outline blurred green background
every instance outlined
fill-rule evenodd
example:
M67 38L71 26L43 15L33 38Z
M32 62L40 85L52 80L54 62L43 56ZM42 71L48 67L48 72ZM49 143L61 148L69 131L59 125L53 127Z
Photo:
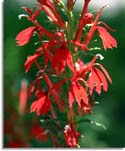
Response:
M39 118L34 115L29 113L29 105L25 115L20 116L18 112L18 96L22 79L26 79L30 82L34 77L32 71L26 75L24 72L24 63L26 59L27 55L32 54L34 45L33 44L29 44L23 47L17 47L16 45L15 38L18 32L32 24L30 24L24 17L20 20L18 19L18 15L23 13L23 12L20 6L16 1L12 0L5 0L4 5L4 41L4 103L4 147L14 147L14 142L22 142L22 144L16 147L52 147L52 141L44 141L36 140L32 135L29 139L29 134L34 124L39 124ZM107 128L107 130L103 130L101 127L97 127L86 123L81 125L77 128L84 134L85 138L80 139L80 143L81 147L90 147L94 148L101 147L99 148L108 147L125 147L125 99L124 101L125 95L125 48L125 14L123 9L119 9L119 10L115 17L111 18L100 18L103 20L114 29L117 31L112 34L117 39L118 45L118 49L109 50L105 52L100 50L100 53L106 58L101 62L106 68L109 72L113 80L113 84L109 88L108 93L104 93L95 100L100 102L100 104L93 108L93 114L89 116L91 119L104 124ZM30 100L29 104L31 104Z

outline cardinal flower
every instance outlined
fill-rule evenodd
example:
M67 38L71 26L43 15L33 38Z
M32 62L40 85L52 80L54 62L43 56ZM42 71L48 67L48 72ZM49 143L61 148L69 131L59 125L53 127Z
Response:
M82 12L81 17L79 22L78 27L75 38L75 41L79 41L80 43L82 35L82 31L84 27L87 23L91 23L93 18L93 14L89 13L87 13L88 9L89 2L92 0L85 0L84 6Z
M106 50L108 48L117 47L117 42L116 41L109 33L104 27L99 26L95 27L97 28L99 35L100 39L101 38L103 45L104 49Z
M30 109L30 113L31 112L37 111L36 112L38 116L41 114L46 115L50 108L51 102L48 96L49 95L45 95L43 96L42 96L33 102Z
M41 114L46 115L48 112L50 108L51 102L49 97L49 93L43 89L40 88L40 80L38 76L37 79L34 80L30 86L29 91L29 97L30 95L30 94L34 92L35 88L34 87L35 85L36 89L35 94L37 98L32 104L30 110L30 112L35 112L35 110L38 116Z
M85 111L83 112L90 113L91 113L91 106L90 106L87 93L85 89L82 85L79 85L81 84L77 82L73 82L70 87L69 94L69 105L71 109L75 100L77 101L75 102L77 102L79 107Z
M99 10L97 15L93 23L91 28L86 37L85 40L86 45L88 46L93 36L97 29L99 34L99 35L102 41L104 49L107 50L105 49L110 48L117 47L117 43L115 39L116 38L113 38L105 28L98 25L98 24L103 23L98 21L100 17L102 11L104 7L107 7L105 6L103 7ZM111 31L111 28L104 23L102 24L107 26L104 27L108 27Z
M41 54L41 52L39 51L37 52L33 55L32 56L28 56L26 61L24 65L25 70L27 73L30 69L32 65L38 58Z
M89 102L88 95L84 85L86 85L86 81L84 80L84 76L81 76L81 72L83 71L85 67L83 66L85 66L83 62L79 59L77 63L75 63L75 70L73 72L73 76L71 80L71 85L69 91L69 107L72 108L74 102L76 99L76 103L77 102L79 107L85 111L83 112L90 113L91 113L91 108Z
M29 27L21 31L16 37L17 44L20 46L22 46L28 43L30 40L33 34L36 29L36 27L34 26L30 27Z
M99 95L101 93L102 89L105 91L107 91L108 87L107 80L107 78L110 83L112 83L112 82L111 78L107 71L101 64L97 63L95 63L96 59L100 56L97 54L93 59L86 67L83 71L83 72L87 72L87 69L89 73L88 80L88 84L90 88L90 95L92 95L94 89ZM96 67L100 67L100 69L99 69Z
M38 0L38 2L39 2L41 7L47 14L53 22L63 28L65 28L65 22L61 16L59 14L52 3L51 2L50 0Z
M78 144L78 138L80 137L80 133L75 130L75 126L73 124L69 124L65 126L64 135L66 142L67 146L70 147L76 147Z
M64 45L62 45L61 47L57 49L52 59L52 68L58 72L58 73L62 73L64 71L66 64L68 65L71 70L73 67L73 62L72 55L69 49L68 51L68 48Z

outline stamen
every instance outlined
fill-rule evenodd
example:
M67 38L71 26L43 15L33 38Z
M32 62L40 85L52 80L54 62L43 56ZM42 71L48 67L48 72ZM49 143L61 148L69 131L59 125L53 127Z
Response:
M23 17L28 17L28 15L24 14L19 14L18 17L20 19Z
M75 63L76 70L79 71L80 71L80 65L77 63Z
M104 58L105 57L100 54L95 55L98 57L99 57L100 60L103 60Z

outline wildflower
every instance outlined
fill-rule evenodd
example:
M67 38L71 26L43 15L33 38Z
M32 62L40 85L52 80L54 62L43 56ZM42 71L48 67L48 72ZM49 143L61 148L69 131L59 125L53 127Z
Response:
M32 103L30 110L30 112L32 112L36 111L37 115L39 116L41 114L46 115L50 108L51 102L48 96L46 95L40 97Z
M26 72L28 72L30 69L32 65L37 59L41 54L41 52L39 51L37 52L33 55L32 56L28 56L26 61L24 65L25 71Z
M101 38L103 45L103 46L105 50L108 48L117 47L117 43L115 39L113 38L105 28L98 26L97 27L97 28L99 35L100 39Z
M72 56L70 52L66 47L67 46L63 45L61 47L57 49L52 59L52 68L58 72L59 73L63 72L65 68L67 62L67 65L70 66L68 67L72 69L73 67L73 61Z
M84 80L84 76L81 76L81 72L83 71L85 67L84 68L84 63L79 59L77 63L75 63L75 68L73 76L71 80L71 83L69 91L69 107L72 108L74 102L76 99L76 103L77 102L79 107L85 111L87 113L91 113L91 109L88 98L87 92L84 86L85 85L86 87L86 81Z
M70 87L69 94L69 105L71 109L74 102L74 100L76 100L78 104L78 106L82 109L87 113L91 113L91 108L89 102L87 93L85 89L82 85L79 85L81 84L77 82L73 82Z
M16 39L18 46L22 46L28 43L30 40L33 34L36 29L36 27L34 26L30 27L29 27L21 31L16 37Z
M65 126L64 135L66 143L68 147L76 147L78 144L78 138L80 137L80 133L75 130L75 125L73 124L69 124Z
M80 42L81 41L82 31L84 27L87 23L91 23L92 21L93 15L89 13L87 13L88 9L88 5L91 0L85 0L85 2L82 12L81 17L79 21L78 27L75 38L75 41L79 41Z
M98 57L98 55L96 55L90 63L89 63L84 71L87 71L88 69L89 73L88 80L88 84L90 88L90 94L91 96L93 91L95 88L95 90L99 95L101 92L103 87L104 92L105 91L107 91L108 87L108 86L107 82L106 77L111 84L112 82L111 78L110 76L106 70L101 64L97 63L95 63L95 62ZM99 66L102 71L101 71L96 67Z
M115 39L115 38L112 37L105 28L98 25L99 24L101 23L98 21L100 17L102 11L104 7L107 7L105 6L103 7L99 10L97 15L90 30L87 35L85 39L85 42L88 47L89 43L91 40L96 30L98 30L99 35L103 43L103 46L105 50L108 48L110 48L117 47L117 43ZM106 23L102 24L105 25L105 24ZM107 25L106 27L108 27Z
M53 5L50 0L38 0L38 2L39 2L41 7L47 14L51 19L52 21L58 25L59 25L59 27L65 28L66 26L65 27L65 22L61 16L59 14Z

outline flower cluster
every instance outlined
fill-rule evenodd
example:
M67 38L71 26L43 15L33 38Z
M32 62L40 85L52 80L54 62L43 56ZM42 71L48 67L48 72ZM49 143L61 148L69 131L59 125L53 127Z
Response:
M92 13L88 12L88 6L91 0L84 0L83 10L77 22L73 10L76 1L71 0L67 0L67 8L61 0L53 0L53 2L49 0L38 0L38 7L33 9L31 8L23 7L23 10L26 11L28 15L21 14L20 17L26 17L28 21L32 22L33 25L23 30L17 35L16 39L18 46L23 46L30 42L31 38L35 35L39 38L38 47L35 51L33 55L28 56L24 66L26 73L32 69L32 65L35 64L38 70L35 80L31 84L29 88L29 94L28 96L29 98L34 91L36 99L32 104L30 110L32 112L36 112L37 116L42 115L44 116L51 113L53 119L57 119L55 108L57 108L62 114L66 111L68 114L68 121L63 121L67 123L64 130L64 137L66 141L66 145L69 147L78 147L78 138L80 137L80 133L76 131L76 126L77 122L75 121L74 116L76 113L76 105L78 114L82 109L83 114L88 114L92 113L92 105L90 99L93 95L94 91L101 95L102 90L107 91L108 87L108 82L113 83L108 73L104 67L99 63L98 64L98 59L102 60L104 58L99 54L94 55L90 62L84 62L80 54L89 54L93 55L92 52L93 48L90 42L94 40L94 36L96 32L101 39L105 51L109 48L117 47L117 43L115 39L110 34L108 30L114 31L107 24L99 20L102 10L107 6L104 6L98 10L96 17ZM38 21L38 17L44 11L47 15L47 21L53 26L49 31L42 25ZM47 86L41 88L41 81L45 82ZM65 94L63 90L65 84L67 88ZM56 125L60 128L60 124L57 120ZM53 82L53 77L56 79L56 82ZM56 141L54 146L58 146ZM61 97L64 95L66 97Z

